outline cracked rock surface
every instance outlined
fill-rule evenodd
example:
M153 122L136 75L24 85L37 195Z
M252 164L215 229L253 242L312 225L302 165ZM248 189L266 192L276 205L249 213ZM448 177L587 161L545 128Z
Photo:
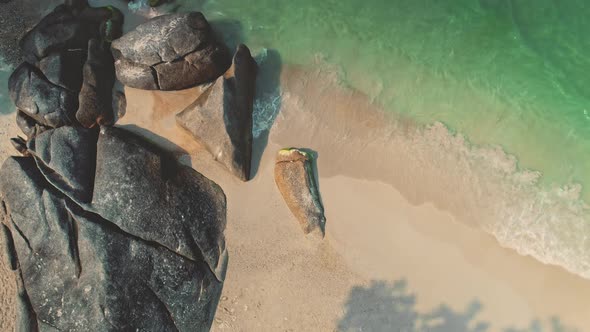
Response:
M216 41L211 27L203 15L199 12L160 15L142 24L113 42L111 46L115 62L117 77L122 83L130 87L149 90L180 90L211 81L223 74L230 65L231 61L229 54L223 45Z
M225 227L226 202L224 193L217 185L192 169L179 164L165 152L123 129L107 127L89 129L78 127L63 127L47 130L28 142L27 147L31 157L14 157L7 160L0 170L0 218L11 267L16 270L19 282L17 327L19 331L127 331L200 331L209 329L221 291L226 259L223 231Z
M18 110L18 124L29 139L49 128L81 125L85 127L92 127L97 125L112 124L114 117L112 90L115 82L113 59L110 53L110 40L120 36L123 19L122 13L113 7L91 8L84 1L74 6L63 4L58 6L29 31L20 41L20 47L26 61L17 67L10 77L8 84L11 98Z

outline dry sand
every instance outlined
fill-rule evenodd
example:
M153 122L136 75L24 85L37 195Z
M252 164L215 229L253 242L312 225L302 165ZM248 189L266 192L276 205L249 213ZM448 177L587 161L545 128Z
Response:
M235 179L189 136L175 125L173 115L197 98L198 89L176 92L144 92L126 89L129 106L127 114L119 123L177 151L180 159L220 184L228 197L228 223L226 234L229 253L229 264L223 292L213 327L213 331L458 331L557 331L584 330L590 326L590 282L557 267L545 265L499 246L496 240L466 219L473 211L461 211L456 187L448 187L446 196L429 183L438 179L433 172L422 170L423 178L409 177L404 181L397 180L403 166L391 158L386 141L379 139L388 128L388 118L369 109L373 107L361 94L331 87L327 73L302 71L284 68L282 78L282 108L264 148L264 139L259 139L256 149L263 152L253 180L243 183ZM275 188L273 174L275 152L286 146L307 147L317 151L321 195L326 208L327 226L325 239L306 238ZM0 264L1 330L9 330L13 313L10 293L14 292L14 280ZM422 166L432 163L425 154ZM8 133L2 133L1 140L6 143ZM440 182L451 181L440 176Z
M0 331L12 331L15 312L15 300L16 282L13 273L9 268L8 260L6 258L4 250L0 254ZM18 129L15 122L15 113L5 114L0 113L0 162L3 163L6 158L16 152L9 142L9 138L14 137L18 134ZM0 243L0 248L4 248L4 243ZM1 237L0 242L2 242Z

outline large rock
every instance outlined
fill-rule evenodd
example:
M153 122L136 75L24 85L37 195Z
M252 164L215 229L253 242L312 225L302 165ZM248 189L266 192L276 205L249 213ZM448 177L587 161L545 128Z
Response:
M9 79L9 89L11 98L18 109L22 111L41 125L55 128L60 126L69 125L75 122L75 113L78 107L78 96L77 92L69 90L49 82L40 70L28 63L24 63L15 69Z
M322 205L320 196L313 170L312 158L307 152L297 149L292 148L280 150L277 156L274 173L277 186L289 208L299 222L305 234L312 232L317 230L323 234L325 223L324 209Z
M16 157L8 159L0 170L0 191L3 197L0 214L6 214L2 234L8 239L6 248L19 281L18 330L111 331L207 331L210 327L222 287L225 252L223 236L226 207L225 196L218 186L195 171L179 164L157 148L138 137L118 128L104 128L98 133L94 130L64 127L44 132L27 145L34 157ZM81 197L76 191L80 186L91 190L92 196ZM96 148L96 167L87 161Z
M109 49L104 47L102 42L96 39L91 39L88 44L88 51L87 59L83 68L83 84L79 96L79 108L76 113L76 118L81 125L88 128L92 127L98 124L103 125L113 124L114 120L113 105L113 88L116 79L114 70L113 59Z
M221 77L202 95L192 104L176 116L177 123L188 131L206 146L213 156L241 180L246 181L250 178L252 151L252 119L256 77L258 67L249 50L246 46L240 45L235 53L231 68Z
M115 64L118 79L124 84L131 87L150 90L178 90L187 88L213 80L225 72L230 64L229 55L224 47L215 40L213 32L209 24L201 13L197 12L162 15L145 22L112 43L112 48Z
M92 203L87 209L98 213L126 231L149 241L158 242L175 252L194 260L203 259L221 280L220 259L224 256L225 245L223 238L226 213L225 196L220 187L191 168L179 165L174 157L126 131L111 127L102 127L97 144L97 160L94 191Z
M53 12L44 17L37 25L22 38L20 45L28 61L33 63L47 56L51 53L65 50L86 49L88 40L99 37L99 25L89 21L82 21L77 18L71 8L65 5L60 5L55 8Z
M29 139L40 133L45 127L54 128L64 126L81 124L85 127L91 127L97 124L112 124L114 120L112 89L115 81L114 65L109 43L112 39L120 37L123 23L123 14L112 6L97 8L89 7L85 0L76 0L57 7L24 36L20 43L28 62L23 63L14 71L9 80L9 86L11 97L20 111L17 118L19 126ZM117 106L125 104L118 101Z
M49 130L37 135L27 143L28 152L34 157L39 170L51 185L75 201L82 203L89 203L93 196L96 159L96 144L98 137L98 130L91 130L79 127L71 127L67 126L54 130Z
M71 91L80 91L83 79L82 74L82 70L86 57L86 50L64 50L60 52L52 53L38 62L38 67L50 83Z
M29 139L43 132L50 128L40 124L32 118L25 113L17 109L16 118L16 122L18 126L22 131Z

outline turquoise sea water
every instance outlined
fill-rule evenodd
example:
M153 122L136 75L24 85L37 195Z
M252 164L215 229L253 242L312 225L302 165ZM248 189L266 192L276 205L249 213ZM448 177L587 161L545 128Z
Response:
M590 19L590 5L581 0L340 0L179 0L159 8L157 12L200 10L232 42L245 42L263 58L266 50L278 53L284 65L294 64L326 67L338 72L341 84L361 91L384 110L409 117L424 125L440 122L478 146L498 145L517 158L521 167L542 172L540 187L526 188L513 197L510 185L503 203L486 218L497 218L497 225L485 226L502 244L547 262L561 265L590 279L590 243L586 238L590 231L589 209L585 203L578 200L561 199L562 192L554 188L578 183L583 186L583 200L590 203L590 125ZM6 83L0 85L0 114L14 111L6 97ZM257 100L256 109L273 109L277 100L272 92L266 100ZM95 0L91 4L125 6L121 0ZM137 15L126 17L127 28L144 19ZM132 8L144 14L151 14L142 4L132 4ZM7 82L8 71L0 69L0 80Z
M477 144L496 144L518 157L521 166L541 171L543 184L561 185L575 182L590 186L590 91L590 19L590 5L584 0L371 0L364 1L352 0L289 0L213 0L202 3L185 0L179 2L183 9L200 9L212 20L239 21L243 40L252 46L277 49L285 63L309 64L320 60L339 69L343 83L364 92L389 111L402 113L424 124L440 121ZM590 197L586 189L583 196Z
M11 113L14 109L14 107L10 101L8 94L8 79L10 71L11 70L9 66L3 62L3 61L0 57L0 115L5 114Z
M252 1L230 0L178 0L161 10L202 10L210 20L223 22L235 40L244 41L254 49L267 48L277 50L285 64L308 64L320 62L338 69L344 84L362 91L388 111L402 113L424 124L440 121L453 130L462 133L474 144L500 144L507 152L518 157L521 166L541 171L543 184L560 185L574 183L590 186L590 133L590 37L590 6L583 0L338 0L260 0ZM4 86L0 91L0 108L7 109ZM112 3L122 7L121 3L100 0L95 4ZM584 190L584 198L590 198L589 190ZM0 71L0 77L5 81L6 72Z

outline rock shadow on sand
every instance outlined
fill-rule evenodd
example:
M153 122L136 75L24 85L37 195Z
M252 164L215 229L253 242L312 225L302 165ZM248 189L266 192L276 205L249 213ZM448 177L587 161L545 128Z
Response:
M371 331L377 332L384 331L455 332L487 332L492 331L490 322L480 320L477 316L483 309L483 304L476 299L472 300L463 311L457 311L443 303L429 312L419 312L416 307L417 295L409 290L405 278L392 283L385 281L373 281L367 286L357 286L351 289L345 308L344 317L338 322L337 331L347 332L358 331ZM506 332L571 332L579 330L567 327L556 317L551 317L544 326L539 320L534 320L527 328L504 328L499 330Z

